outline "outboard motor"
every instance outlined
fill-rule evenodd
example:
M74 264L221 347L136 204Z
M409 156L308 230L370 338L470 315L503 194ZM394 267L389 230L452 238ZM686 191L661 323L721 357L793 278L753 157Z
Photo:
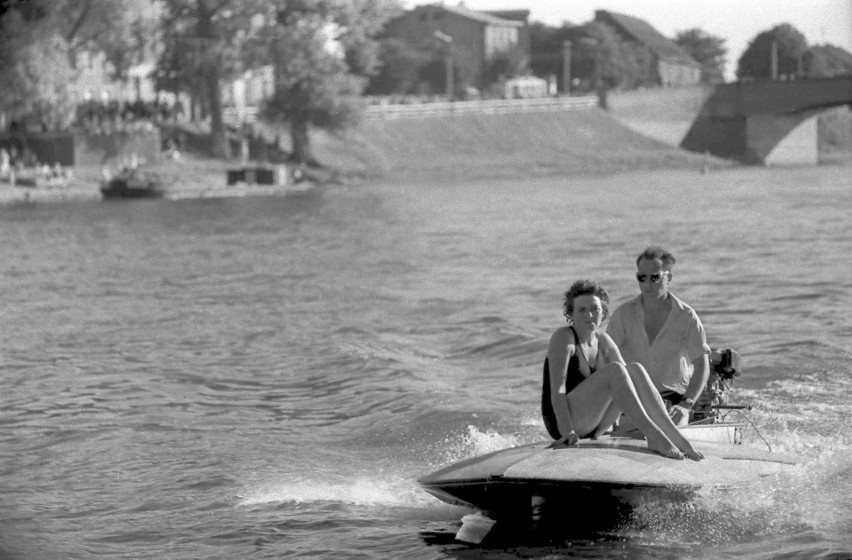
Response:
M740 361L739 354L731 349L713 349L709 356L710 372L705 388L693 407L690 417L690 422L715 423L721 421L720 409L728 406L729 393L733 386L733 380L740 375Z

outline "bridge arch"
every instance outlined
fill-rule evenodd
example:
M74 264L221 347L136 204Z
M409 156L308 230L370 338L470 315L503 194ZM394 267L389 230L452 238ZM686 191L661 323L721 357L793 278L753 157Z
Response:
M704 105L681 143L682 148L692 151L710 154L751 164L762 164L783 139L805 121L828 108L844 105L852 105L852 77L787 81L765 81L739 82L717 86Z

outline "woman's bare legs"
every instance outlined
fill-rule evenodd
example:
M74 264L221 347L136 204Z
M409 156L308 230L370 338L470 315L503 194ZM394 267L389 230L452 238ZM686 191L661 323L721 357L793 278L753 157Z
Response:
M600 426L604 417L611 409L612 402L624 412L646 437L649 449L665 457L676 459L683 459L683 455L656 423L649 416L645 410L630 375L623 364L610 363L590 376L568 395L569 406L575 430L580 434L592 432Z
M653 385L647 372L640 363L629 363L626 368L640 401L651 420L664 432L669 439L687 457L694 460L703 460L703 455L696 451L688 440L684 437L673 423L666 410L665 406L659 393Z
M595 430L592 438L595 439L604 434L608 428L611 428L621 415L621 411L616 404L612 402L602 417L601 422Z

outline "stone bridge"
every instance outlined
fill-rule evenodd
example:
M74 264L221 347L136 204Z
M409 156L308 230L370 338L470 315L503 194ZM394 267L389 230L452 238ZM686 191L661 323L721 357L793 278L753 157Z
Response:
M768 81L738 82L718 86L706 102L681 143L681 147L688 150L736 160L751 164L762 164L777 145L801 124L825 109L841 105L852 105L852 77L843 77L789 81Z

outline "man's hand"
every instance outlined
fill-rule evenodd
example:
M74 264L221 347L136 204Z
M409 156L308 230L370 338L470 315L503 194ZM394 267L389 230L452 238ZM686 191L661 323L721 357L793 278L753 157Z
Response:
M562 447L574 447L579 445L579 437L576 432L572 431L567 434L563 436L548 447L550 449L556 449Z

